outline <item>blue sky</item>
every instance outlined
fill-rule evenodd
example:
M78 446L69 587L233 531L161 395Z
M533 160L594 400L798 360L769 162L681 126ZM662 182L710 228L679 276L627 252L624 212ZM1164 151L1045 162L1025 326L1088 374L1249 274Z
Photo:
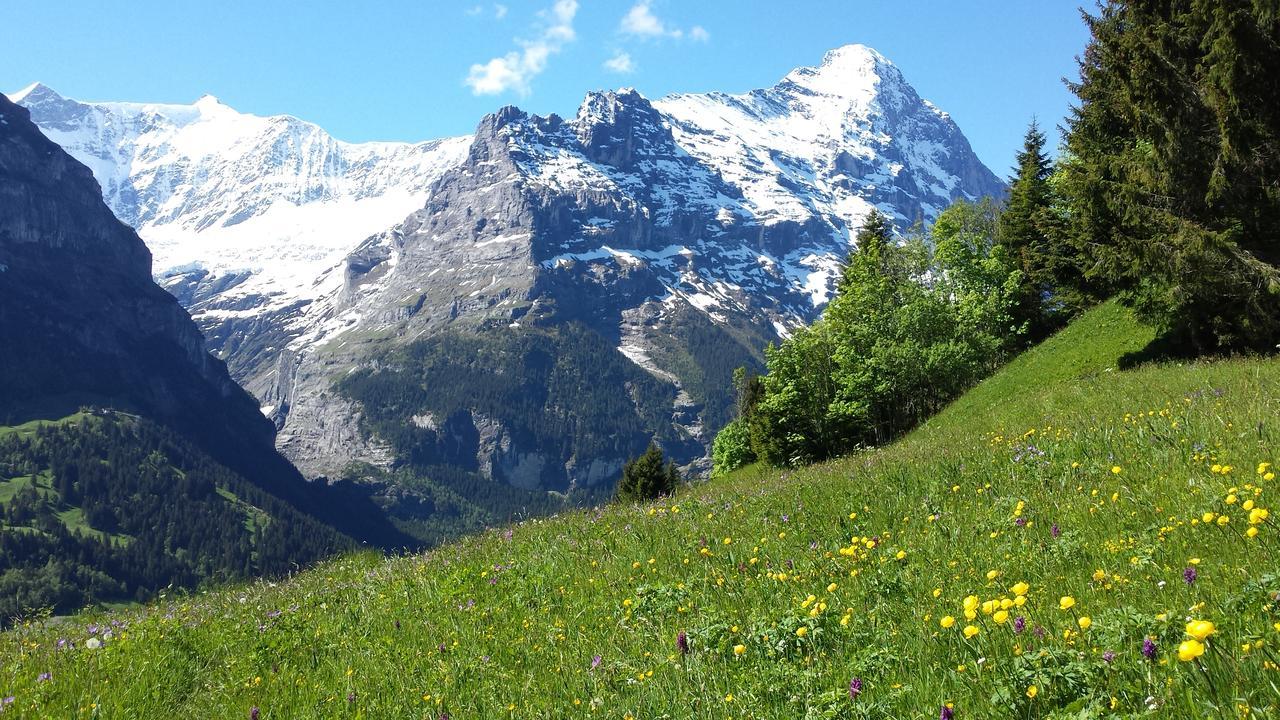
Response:
M898 65L920 94L952 114L983 160L999 175L1007 175L1028 120L1034 115L1049 128L1061 122L1072 100L1060 78L1075 75L1075 59L1088 40L1074 0L995 0L964 3L942 0L795 0L783 3L746 0L550 0L493 2L429 0L338 1L224 0L217 2L138 0L120 3L81 0L7 3L0 9L6 39L0 51L0 91L13 92L38 79L71 98L188 103L209 92L238 110L260 114L288 113L317 123L343 140L417 140L470 133L482 115L508 103L539 113L573 114L586 90L630 86L653 98L673 92L742 91L771 85L796 66L817 64L825 51L850 42L873 46Z

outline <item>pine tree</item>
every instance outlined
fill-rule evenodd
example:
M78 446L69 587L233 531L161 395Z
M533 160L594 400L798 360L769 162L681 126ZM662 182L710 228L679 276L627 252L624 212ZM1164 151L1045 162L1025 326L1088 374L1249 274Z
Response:
M1216 2L1109 0L1096 16L1085 15L1093 36L1080 64L1081 80L1071 87L1081 101L1070 119L1062 186L1067 203L1062 232L1080 259L1085 279L1117 292L1145 318L1186 349L1197 351L1237 348L1272 349L1280 339L1280 109L1280 15L1275 1L1227 0Z
M1014 311L1015 321L1027 327L1026 340L1033 342L1045 337L1055 325L1046 299L1055 288L1049 241L1040 227L1040 218L1049 209L1051 196L1049 181L1053 166L1044 150L1046 138L1033 118L1025 135L1023 148L1017 155L1007 203L999 217L998 238L1008 256L1022 273L1022 281Z
M652 499L671 494L678 485L680 478L678 470L673 462L667 462L660 448L652 441L645 453L625 464L622 476L617 489L618 498L623 501L636 501Z

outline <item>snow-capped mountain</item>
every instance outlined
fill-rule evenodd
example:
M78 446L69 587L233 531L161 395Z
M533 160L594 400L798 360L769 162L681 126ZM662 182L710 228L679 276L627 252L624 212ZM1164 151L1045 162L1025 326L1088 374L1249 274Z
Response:
M167 286L191 308L216 349L277 422L281 450L310 474L330 474L354 460L452 466L529 488L562 489L605 482L653 435L685 462L698 459L728 412L731 369L760 361L762 346L815 317L827 301L859 223L875 207L903 226L931 219L955 198L1002 194L1004 185L977 159L954 121L915 93L894 65L870 48L853 45L829 52L819 66L799 68L771 87L742 94L683 94L652 102L633 90L589 93L573 119L532 116L510 106L482 119L473 137L413 145L344 145L301 120L242 116L208 99L189 107L74 103L38 86L19 98L50 136L90 163L113 205L173 267L195 262L216 272L176 273ZM563 352L563 371L588 383L606 375L633 404L612 426L586 428L563 407L543 406L541 421L477 405L438 405L433 395L407 400L445 375L404 379L406 346L462 331L482 339L544 334L571 326L584 328L617 352L625 368ZM636 367L660 383L662 412L637 394ZM380 402L341 383L353 373L378 375ZM282 272L248 260L273 254L316 257ZM324 215L342 204L360 208L358 227L344 228ZM254 253L235 255L223 233L235 232ZM301 243L287 239L278 222L307 229ZM170 231L187 254L165 255ZM235 230L258 222L271 232ZM245 279L233 271L244 265L256 270Z
M75 101L37 82L9 98L28 109L43 133L92 170L112 211L142 235L152 253L157 277L199 316L220 308L272 312L320 297L336 288L315 284L324 271L337 264L359 239L384 229L423 205L430 182L463 157L469 140L459 137L420 143L347 143L333 139L316 125L288 116L261 117L239 113L207 94L191 105Z

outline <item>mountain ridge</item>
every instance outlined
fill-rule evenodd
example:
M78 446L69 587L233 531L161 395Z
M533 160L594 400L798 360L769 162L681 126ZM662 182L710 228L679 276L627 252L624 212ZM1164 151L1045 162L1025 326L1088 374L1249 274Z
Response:
M417 206L356 237L331 227L323 262L306 266L313 277L278 292L243 270L179 264L160 282L192 310L214 349L277 425L279 447L309 475L335 475L352 460L389 468L405 461L364 424L360 402L335 391L337 380L389 351L447 328L503 327L513 332L565 322L581 322L636 366L671 388L671 422L649 430L666 439L665 448L694 470L730 406L724 365L758 366L763 346L816 317L828 299L860 218L877 208L901 227L930 218L954 198L1003 193L1003 184L978 160L950 117L917 96L893 63L864 46L847 46L828 52L819 66L797 68L773 86L743 94L683 94L652 101L632 89L588 92L573 118L535 116L509 105L483 118L470 138L454 140L430 175L415 175ZM553 462L538 446L510 451L567 469L549 487L602 483L626 457L577 458L570 449ZM449 461L472 465L472 453L487 454L478 467L501 467L495 448L511 440L512 418L473 417L465 434L493 438ZM196 238L216 239L216 229L191 216ZM318 205L304 200L293 211L307 214ZM599 469L578 477L571 468L578 464ZM254 239L267 248L287 241Z

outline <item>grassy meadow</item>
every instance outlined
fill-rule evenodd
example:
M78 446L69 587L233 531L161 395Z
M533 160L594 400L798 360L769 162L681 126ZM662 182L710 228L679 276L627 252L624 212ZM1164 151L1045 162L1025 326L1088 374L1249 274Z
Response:
M162 598L148 607L26 622L0 637L0 718L760 718L1280 718L1280 538L1270 508L1280 459L1280 360L1252 359L1150 364L1123 371L1121 358L1144 348L1153 336L1116 305L1107 303L1017 360L904 439L888 447L797 471L751 467L651 504L585 510L489 531L421 555L386 559L371 553L334 560L285 580Z

